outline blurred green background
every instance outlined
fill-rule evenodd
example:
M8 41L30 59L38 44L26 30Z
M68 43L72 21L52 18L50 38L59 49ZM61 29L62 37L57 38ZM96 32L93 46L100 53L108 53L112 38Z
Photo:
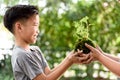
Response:
M74 21L78 21L84 17L88 15L90 22L93 26L89 27L89 33L90 38L96 42L105 52L110 53L113 55L119 56L120 48L120 1L118 0L0 0L0 30L1 34L4 31L8 33L10 35L8 39L9 39L8 43L3 42L5 41L1 41L2 37L0 37L0 64L0 80L13 80L13 76L12 72L10 59L11 55L11 50L13 45L14 45L12 41L14 41L12 35L4 28L3 23L3 17L4 13L8 7L18 4L29 4L36 5L39 7L40 13L40 25L39 30L40 28L40 34L37 42L35 45L39 46L48 62L50 67L52 68L58 65L64 58L68 52L74 49L75 41L74 36L73 38L74 27L73 23ZM74 65L69 68L63 75L60 79L61 80L117 80L117 77L102 65L98 62L94 62L87 65ZM11 46L9 47L8 48L9 42L10 41L11 42ZM2 46L6 44L7 48ZM8 36L3 36L6 37Z

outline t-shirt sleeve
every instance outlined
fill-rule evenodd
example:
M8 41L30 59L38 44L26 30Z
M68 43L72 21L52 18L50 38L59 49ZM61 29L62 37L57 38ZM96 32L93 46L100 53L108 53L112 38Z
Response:
M42 66L47 67L48 65L48 64L44 56L43 55L43 54L40 48L36 46L36 50L40 53L39 54L41 57L43 61L43 62L44 65Z
M42 73L43 73L42 67L33 59L32 58L31 56L25 55L24 56L18 57L17 62L22 71L24 72L26 76L28 76L31 80L37 76L38 75Z

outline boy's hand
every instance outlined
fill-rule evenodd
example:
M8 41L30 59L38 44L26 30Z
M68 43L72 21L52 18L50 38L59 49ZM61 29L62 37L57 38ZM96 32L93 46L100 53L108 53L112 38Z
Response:
M77 52L71 51L73 52L69 52L71 53L68 55L69 60L73 63L82 64L87 64L91 62L93 58L93 57L89 55L91 54L83 54L83 52L78 50Z
M78 50L78 52L79 54L80 52L79 56L80 58L84 58L83 59L80 63L84 64L88 64L92 62L93 60L93 56L90 55L92 54L87 54L81 53L83 54L80 53L82 51Z

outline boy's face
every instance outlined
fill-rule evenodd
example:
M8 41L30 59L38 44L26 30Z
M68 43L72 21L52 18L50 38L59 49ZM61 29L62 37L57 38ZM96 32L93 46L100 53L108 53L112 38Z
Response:
M36 42L39 31L39 15L34 15L32 16L27 20L22 23L24 24L21 24L21 27L20 36L23 42L25 42L27 44L32 44Z

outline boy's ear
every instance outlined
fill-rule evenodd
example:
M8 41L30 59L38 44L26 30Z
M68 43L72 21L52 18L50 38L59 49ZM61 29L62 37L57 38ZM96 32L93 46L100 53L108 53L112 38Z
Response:
M20 22L16 22L15 24L15 28L17 32L21 32L22 28L21 23Z

